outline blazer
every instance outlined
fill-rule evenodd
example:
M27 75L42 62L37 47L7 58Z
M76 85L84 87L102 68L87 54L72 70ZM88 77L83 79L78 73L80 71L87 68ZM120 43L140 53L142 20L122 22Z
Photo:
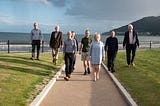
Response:
M125 34L123 42L123 48L126 44L127 47L129 44L129 31L128 31L126 32L125 33ZM133 44L139 46L139 41L138 36L136 32L137 31L133 31Z
M63 37L62 32L59 31L56 38L55 39L55 34L56 32L55 31L51 33L50 43L50 47L53 48L61 48L59 47L63 45Z

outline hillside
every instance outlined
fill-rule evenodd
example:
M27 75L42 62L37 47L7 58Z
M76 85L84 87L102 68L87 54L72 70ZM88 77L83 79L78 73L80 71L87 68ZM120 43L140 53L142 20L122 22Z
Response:
M154 17L156 16L152 16L148 17L145 17L141 19L131 23L134 27L134 28L139 34L144 35L160 35L160 16ZM122 35L120 34L124 34L124 33L127 29L128 25L124 25L126 26L123 26L119 28L113 29L114 30L118 33L116 34ZM102 33L105 35L109 33L107 32Z

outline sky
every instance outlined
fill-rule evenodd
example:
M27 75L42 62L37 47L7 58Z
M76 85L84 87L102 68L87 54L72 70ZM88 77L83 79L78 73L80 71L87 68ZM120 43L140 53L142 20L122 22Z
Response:
M67 33L67 31L74 31L79 34L84 34L85 30L88 29L93 33L97 32L102 33L128 24L132 22L148 16L160 16L160 0L0 0L0 32L19 32L30 33L30 32L33 28L33 23L38 21L39 25L39 30L40 28L43 33L50 33L55 30L54 29L55 25L59 25L60 29L63 33Z

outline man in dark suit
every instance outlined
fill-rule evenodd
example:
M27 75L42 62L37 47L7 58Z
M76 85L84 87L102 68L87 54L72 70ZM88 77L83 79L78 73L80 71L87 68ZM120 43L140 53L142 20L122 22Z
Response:
M55 26L55 30L56 31L52 32L50 40L50 46L52 49L53 63L56 64L57 64L58 56L59 48L62 47L63 47L63 36L61 31L60 30L59 26Z
M114 63L116 56L116 55L118 51L118 40L115 36L115 31L111 31L110 35L106 40L105 47L105 51L107 55L108 60L107 64L108 70L109 71L113 72L111 73L115 72Z
M131 25L128 25L128 30L129 31L125 32L125 34L123 42L123 48L127 47L126 48L127 62L128 66L130 67L131 66L135 66L134 61L135 56L136 52L137 45L139 49L139 43L138 36L136 32L136 31L133 30L133 25L129 24ZM132 59L131 56L131 51L132 53Z

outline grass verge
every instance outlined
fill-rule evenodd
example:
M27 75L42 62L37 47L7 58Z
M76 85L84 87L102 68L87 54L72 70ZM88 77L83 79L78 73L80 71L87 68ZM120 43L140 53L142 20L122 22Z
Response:
M125 52L119 52L117 55L115 65L116 71L114 74L119 80L121 83L127 90L132 96L133 98L139 106L160 106L160 50L144 50L142 51L137 51L135 61L136 66L135 67L131 67L129 68L126 63L126 56Z
M31 54L0 54L0 106L24 106L29 104L44 87L48 82L55 74L60 68L62 66L63 62L62 55L59 56L59 61L57 65L54 65L52 62L52 57L50 53L42 53L40 56L40 60L34 60L34 61L29 59Z

